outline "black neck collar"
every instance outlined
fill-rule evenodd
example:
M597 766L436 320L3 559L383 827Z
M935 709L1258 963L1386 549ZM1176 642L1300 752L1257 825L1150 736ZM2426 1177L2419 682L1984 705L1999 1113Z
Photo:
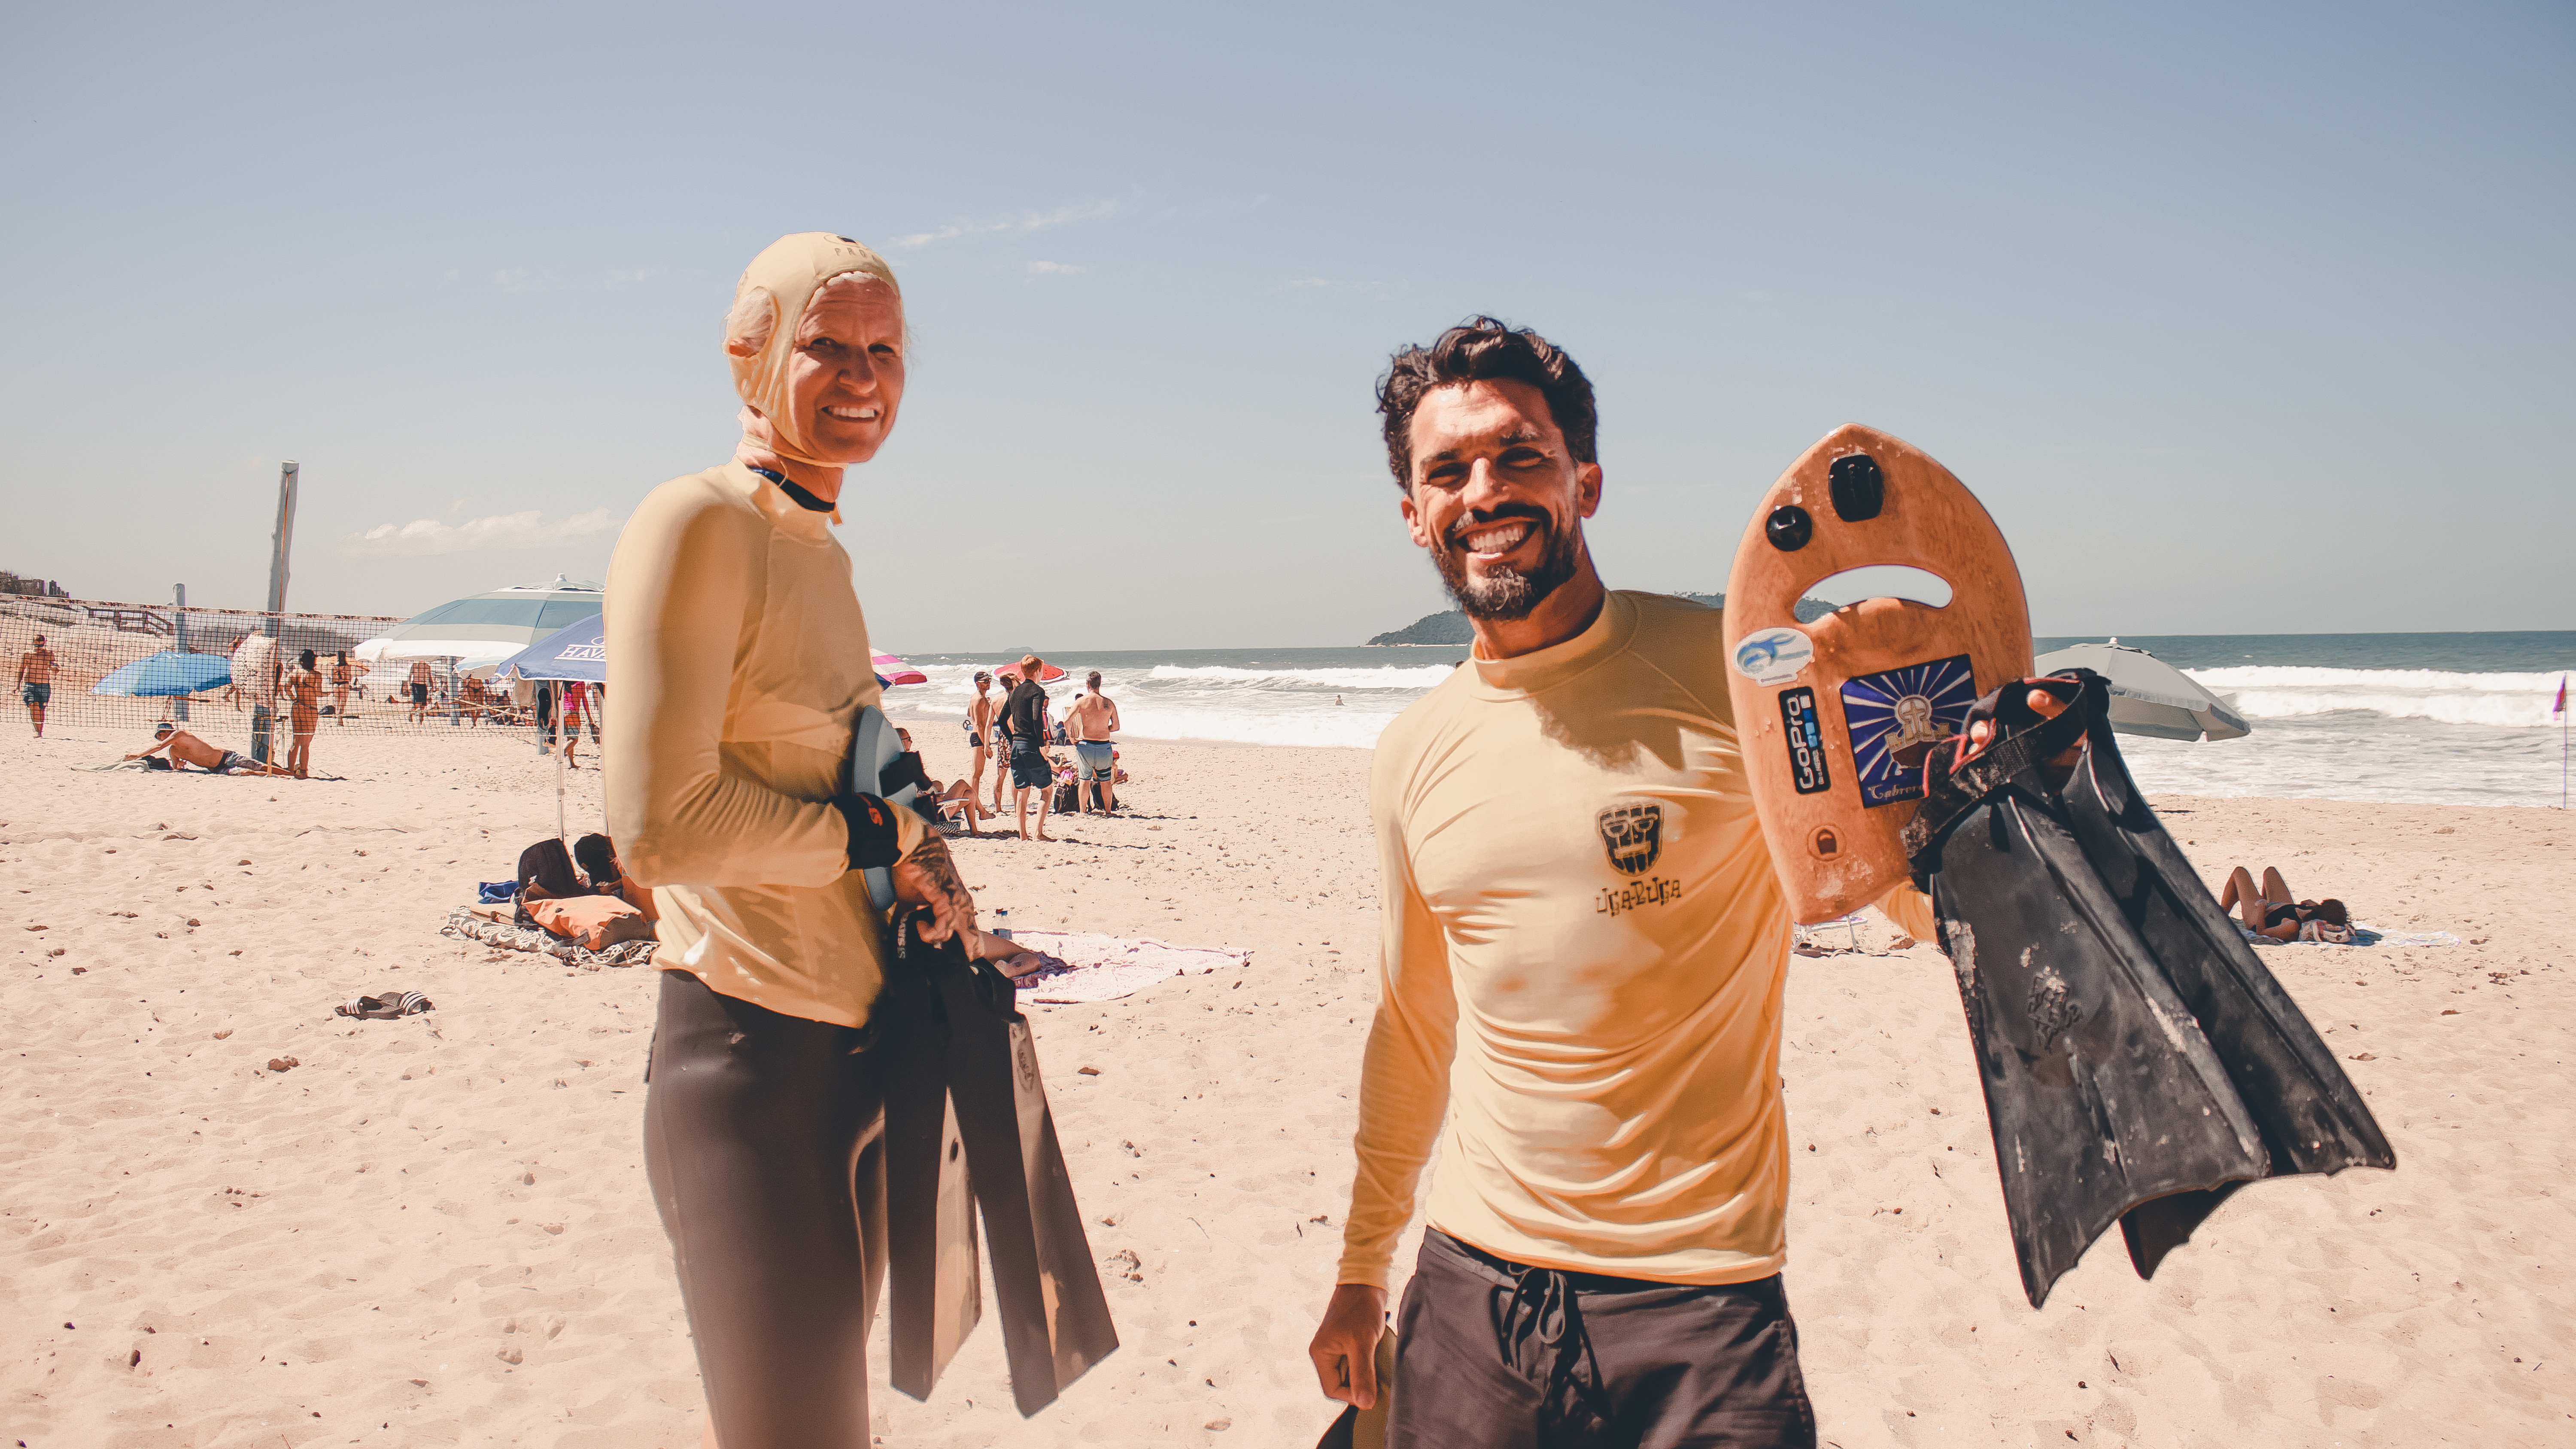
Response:
M836 509L836 504L820 498L789 479L781 472L754 467L752 471L774 483L802 508L811 511L828 513Z

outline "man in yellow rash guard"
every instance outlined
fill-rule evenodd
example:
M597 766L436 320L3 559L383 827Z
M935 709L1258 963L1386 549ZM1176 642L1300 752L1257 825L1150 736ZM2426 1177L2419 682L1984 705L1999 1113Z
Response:
M973 907L940 842L914 813L843 787L855 716L879 697L848 555L829 532L845 466L870 459L891 429L903 393L905 317L890 267L850 239L814 232L775 242L743 274L726 331L745 435L733 461L655 488L626 524L612 561L605 605L609 680L618 701L603 740L610 832L634 882L653 888L661 911L661 993L646 1107L647 1172L670 1239L709 1404L709 1442L733 1449L868 1445L866 1337L885 1263L881 1093L865 1029L881 981L881 928L859 867L893 865L899 897L935 913L925 939L974 938Z
M1747 793L1724 677L1721 614L1666 597L1604 590L1581 534L1601 495L1591 388L1574 361L1535 334L1481 319L1397 355L1379 393L1405 521L1475 626L1474 657L1388 728L1375 750L1370 797L1381 859L1383 992L1363 1061L1354 1187L1337 1287L1310 1351L1326 1395L1368 1407L1393 1253L1437 1138L1426 1239L1399 1316L1398 1381L1387 1442L1394 1446L1813 1445L1814 1433L1780 1281L1789 1164L1777 1065L1790 919ZM1903 888L1881 904L1928 937L1928 901Z

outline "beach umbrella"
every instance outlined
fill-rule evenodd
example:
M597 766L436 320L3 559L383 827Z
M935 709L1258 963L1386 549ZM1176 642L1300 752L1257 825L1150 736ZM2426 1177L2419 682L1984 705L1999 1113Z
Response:
M559 630L499 662L499 672L516 671L522 678L550 680L579 680L604 684L606 659L603 616L595 612L588 617Z
M559 576L552 583L516 585L458 599L417 614L378 637L364 641L351 652L367 662L422 658L472 658L513 654L566 628L599 615L604 595L596 586L574 583Z
M2118 644L2116 639L2104 644L2081 644L2054 651L2036 660L2036 673L2045 674L2076 667L2088 668L2106 677L2109 693L2108 720L2114 732L2183 741L2216 741L2250 735L2252 727L2225 702L2189 677L2143 649Z
M163 651L128 664L103 677L91 688L93 694L158 697L187 695L229 685L231 660L225 656L175 651Z
M928 683L926 675L897 656L884 653L876 653L872 655L875 674L881 687L922 684Z

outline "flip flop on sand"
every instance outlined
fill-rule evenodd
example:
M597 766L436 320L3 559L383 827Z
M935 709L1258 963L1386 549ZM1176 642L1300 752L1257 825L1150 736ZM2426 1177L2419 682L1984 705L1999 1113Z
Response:
M390 991L383 996L361 996L335 1008L335 1016L374 1019L390 1019L433 1009L434 1005L419 991Z

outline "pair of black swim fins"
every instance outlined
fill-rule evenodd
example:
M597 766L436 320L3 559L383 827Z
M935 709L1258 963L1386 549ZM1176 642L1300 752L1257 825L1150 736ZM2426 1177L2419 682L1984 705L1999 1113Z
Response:
M1926 796L1904 835L1916 883L1931 895L1943 949L1953 962L1979 1067L2022 1282L2034 1308L2115 1219L2142 1278L2248 1181L2396 1164L2384 1135L2319 1035L2261 962L2136 790L2107 722L2107 682L2088 669L2009 684L1978 701L1969 718L1993 726L1981 745L1963 733L1937 747L1926 762ZM2049 718L2028 705L2037 689L2066 706ZM2057 784L2051 765L2080 749L2070 778Z
M1024 1417L1033 1415L1119 1346L1047 1100L1030 1022L1017 1008L1015 986L990 963L969 957L956 937L932 944L921 936L922 912L898 908L890 868L874 867L864 873L871 900L888 917L884 980L870 1019L883 1072L890 1383L923 1401L983 1314L986 1256L1015 1405ZM909 809L912 786L887 787L886 772L899 754L894 726L871 705L856 719L844 788Z

